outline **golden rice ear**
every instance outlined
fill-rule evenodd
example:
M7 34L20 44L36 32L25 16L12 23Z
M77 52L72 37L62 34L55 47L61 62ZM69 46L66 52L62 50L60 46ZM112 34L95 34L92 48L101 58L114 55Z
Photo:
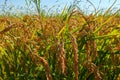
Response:
M66 63L67 65L66 60L66 53L64 47L64 43L62 40L61 44L59 41L57 45L58 50L57 48L56 59L56 63L57 61L56 66L57 71L62 72L60 73L64 74L66 77L67 71ZM62 71L60 71L60 70L61 70Z
M78 46L76 38L71 34L70 33L71 37L72 44L73 48L74 58L73 62L74 60L74 72L75 76L74 80L78 80L79 71L78 68L79 64L78 59Z
M102 79L101 74L101 73L95 64L91 62L87 61L85 64L86 67L88 68L89 72L94 74L95 75L95 79L97 80L101 80Z
M17 22L19 23L14 23L7 26L5 26L5 27L1 32L0 30L0 34L2 34L9 31L14 28L20 27L24 25L25 24L21 23Z
M41 62L43 66L44 66L47 80L52 80L51 71L48 63L47 60L46 60L42 57L41 57L36 53L33 53L29 54L29 57L32 59L33 63L37 64L38 62L40 64Z
M66 56L64 46L64 42L61 43L60 56L61 68L63 74L66 75Z
M12 24L4 28L0 33L1 34L2 34L8 31L13 28L16 24L14 24L16 23Z

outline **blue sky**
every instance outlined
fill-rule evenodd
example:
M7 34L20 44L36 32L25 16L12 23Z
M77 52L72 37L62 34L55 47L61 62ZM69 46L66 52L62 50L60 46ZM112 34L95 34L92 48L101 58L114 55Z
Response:
M50 9L51 9L51 11L52 13L52 10L61 11L65 5L69 6L71 4L73 4L71 3L75 0L41 0L41 4L42 8L46 10L46 11ZM113 2L115 0L89 0L90 1L94 4L97 9L99 5L99 9L103 9L104 7L104 9L109 7ZM25 6L25 0L7 0L7 6L14 6L14 10L16 7L16 9L20 8L21 10L21 6L23 10ZM81 0L81 1L78 5L81 9L85 11L89 11L90 9L90 11L94 9L93 8L87 1L87 0ZM119 8L120 8L120 0L117 0L117 2L114 7ZM0 7L2 7L3 4L4 6L4 1L6 0L0 0L1 2L0 3ZM33 6L30 7L33 8ZM3 8L0 8L1 9Z

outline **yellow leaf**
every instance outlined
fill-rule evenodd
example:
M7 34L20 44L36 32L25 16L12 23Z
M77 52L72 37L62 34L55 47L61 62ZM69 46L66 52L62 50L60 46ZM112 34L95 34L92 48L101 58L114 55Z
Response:
M5 23L1 23L0 26L0 32L4 30L5 28Z
M35 29L32 34L31 39L31 41L34 37L36 32L36 29Z
M59 32L57 35L58 36L64 31L65 27L65 25Z
M5 49L0 46L0 60L4 54L5 56L6 54Z

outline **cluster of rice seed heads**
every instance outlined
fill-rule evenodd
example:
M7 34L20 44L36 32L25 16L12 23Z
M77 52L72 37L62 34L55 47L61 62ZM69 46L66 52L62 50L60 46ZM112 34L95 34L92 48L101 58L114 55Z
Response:
M37 63L41 64L39 63L42 63L45 69L46 76L47 80L52 80L51 72L48 62L42 57L41 57L36 53L32 53L28 55L30 56L30 57L35 64Z
M10 29L17 28L18 26L23 27L25 25L23 23L17 22L19 23L14 23L7 26L6 26L4 30L0 32L0 34L4 34L6 32L10 31Z
M8 31L13 28L13 26L17 25L14 23L8 26L2 31L1 30L0 34L2 34Z
M92 52L94 56L93 60L95 60L98 55L97 50L97 46L95 40L89 40L91 41L87 41L86 45L86 49L87 51L86 52L87 56L87 60L90 61L91 59L90 58L91 52ZM84 19L87 23L87 26L86 27L90 30L86 31L88 32L88 37L93 34L94 29L95 25L95 24L93 19L95 18L91 15L87 17L83 15L82 15Z
M78 70L78 46L76 40L76 39L71 33L71 39L73 47L74 57L74 70L75 76L75 80L78 80L79 71Z
M94 73L95 77L95 80L101 80L102 78L100 72L97 68L97 66L95 64L88 61L87 63L86 61L86 66L90 72L90 73Z
M63 40L60 44L60 42L56 45L58 45L57 50L58 48L56 55L56 60L57 58L56 62L57 60L56 64L57 68L57 72L59 69L59 65L61 68L61 70L62 74L66 75L67 71L66 70L66 56L64 47L64 43Z
M95 59L98 55L97 50L97 46L95 40L91 40L90 42L92 45L92 50L90 51L92 51L94 55L94 59L92 60L96 60ZM90 34L92 34L94 30L95 26L94 20L93 22L92 22L89 24L88 24L90 28ZM92 18L93 20L93 17Z

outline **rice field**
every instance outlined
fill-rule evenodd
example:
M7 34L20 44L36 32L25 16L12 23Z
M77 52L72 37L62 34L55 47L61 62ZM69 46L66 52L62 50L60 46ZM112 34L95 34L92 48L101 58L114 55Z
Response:
M110 8L100 15L99 11L92 14L87 15L82 12L78 10L79 11L72 9L69 13L69 9L64 9L61 14L53 15L46 15L42 14L38 15L25 15L17 17L15 16L9 16L1 15L0 18L0 80L120 80L120 19L119 10L113 13L110 13ZM40 12L38 6L38 13Z

